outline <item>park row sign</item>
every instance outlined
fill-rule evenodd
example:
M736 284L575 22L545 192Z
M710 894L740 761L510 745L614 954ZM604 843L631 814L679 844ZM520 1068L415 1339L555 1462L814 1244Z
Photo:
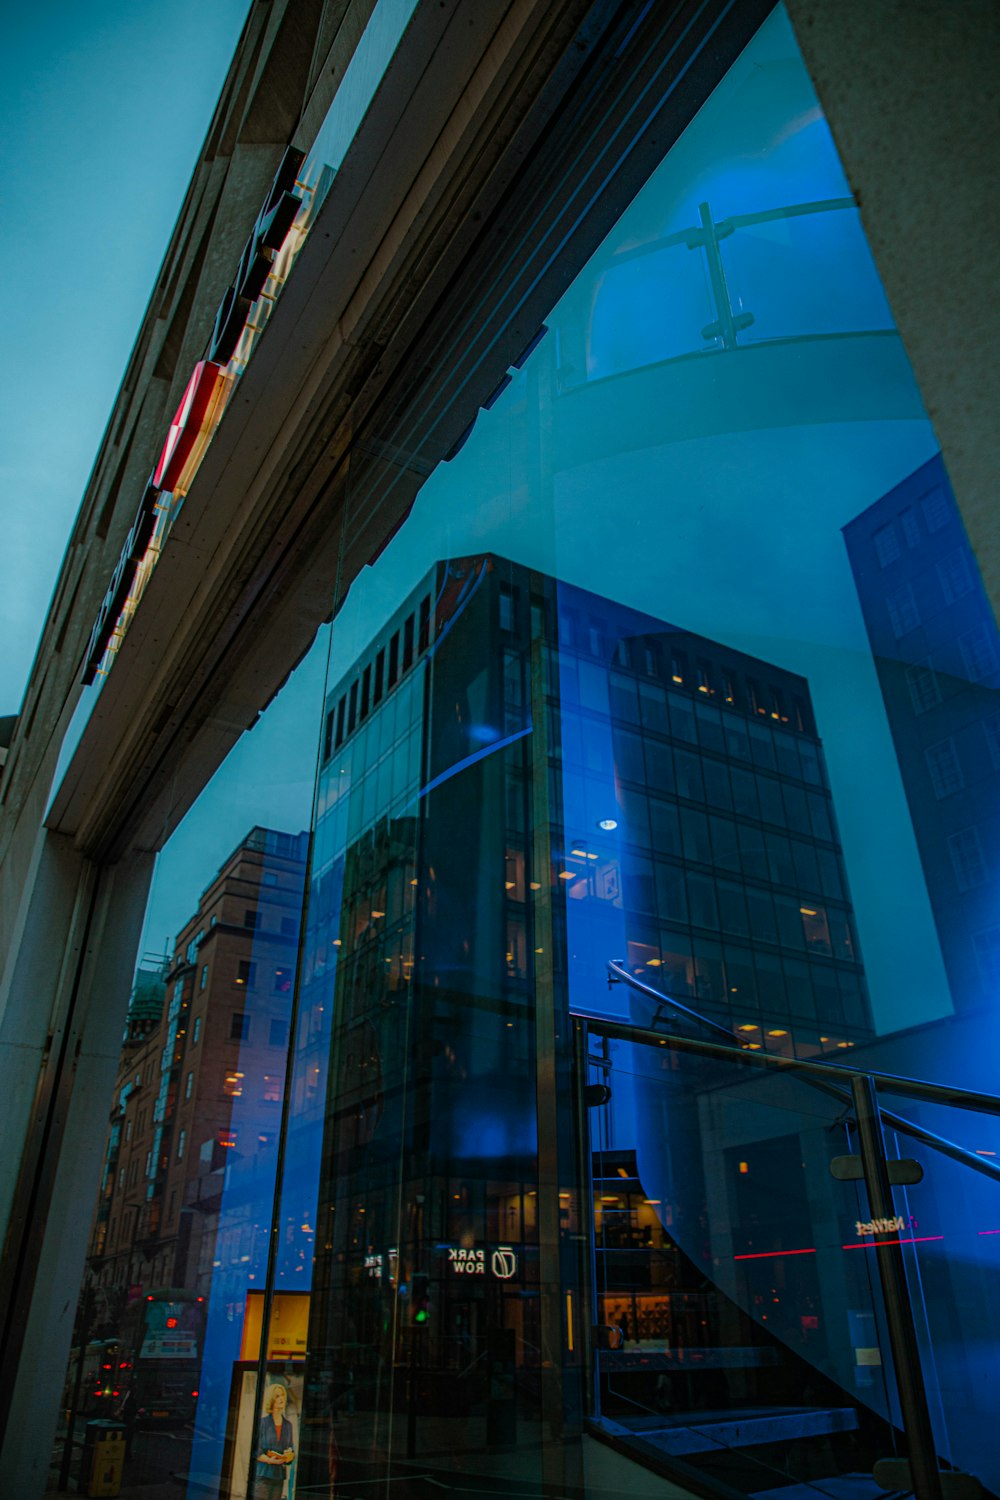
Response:
M322 163L307 161L302 152L290 146L286 151L242 253L237 271L220 304L205 356L195 366L165 438L160 456L147 484L91 632L83 666L82 681L87 686L108 672L157 560L170 527L197 472L233 392L307 234L318 205L316 187L322 180Z

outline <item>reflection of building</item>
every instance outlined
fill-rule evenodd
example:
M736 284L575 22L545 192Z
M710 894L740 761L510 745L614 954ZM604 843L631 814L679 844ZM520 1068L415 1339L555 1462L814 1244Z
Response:
M202 1226L212 1210L211 1188L225 1162L259 1153L275 1140L282 1090L307 838L255 827L229 857L203 893L196 912L182 930L158 986L136 984L120 1066L101 1198L89 1260L95 1283L127 1292L134 1286L196 1287Z
M771 1027L773 1050L788 1051L787 1032L808 1052L869 1031L869 1014L832 804L806 681L797 675L500 559L483 557L438 565L330 698L326 719L324 803L329 845L347 851L344 903L362 865L369 904L352 914L338 942L380 941L366 965L388 987L408 980L412 957L406 944L392 939L407 904L403 855L418 833L415 813L430 791L522 736L528 775L547 764L552 776L545 871L538 873L537 820L524 804L524 779L506 787L503 903L486 902L452 967L487 973L500 950L507 979L528 982L534 967L527 916L526 859L536 860L536 881L564 897L567 976L578 985L605 981L605 963L623 948L633 970L671 995L758 1033ZM396 683L426 657L426 678L401 690ZM463 847L471 860L475 823L463 829ZM387 887L368 888L390 868L400 873ZM544 694L544 718L530 703L532 691ZM457 928L469 924L461 902L454 910ZM531 687L535 657L545 685Z
M491 1363L533 1374L545 1403L574 1403L581 1343L556 1332L578 1292L562 1258L581 1252L580 1164L573 1153L566 1004L602 1009L609 958L621 956L652 985L738 1026L752 1046L818 1053L867 1034L868 1009L828 787L805 679L487 554L441 563L422 581L327 699L303 1003L308 1013L333 1010L315 1263L309 1344L314 1384L330 1383L348 1361L360 1408L377 1409L408 1362L424 1371L412 1401L427 1420L460 1411L509 1436L506 1384L486 1379ZM539 1159L541 1133L564 1144L558 1162Z
M1000 830L1000 636L940 458L933 459L849 524L844 532L909 807L955 1008L962 1011L989 1003L1000 981L1000 869L995 856Z

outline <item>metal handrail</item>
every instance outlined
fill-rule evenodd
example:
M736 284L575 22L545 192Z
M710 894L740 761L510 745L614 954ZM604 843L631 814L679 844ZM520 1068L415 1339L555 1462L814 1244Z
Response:
M847 1066L779 1056L742 1047L730 1032L633 977L619 961L608 961L609 984L620 979L712 1031L726 1036L726 1042L699 1040L572 1011L573 1018L599 1036L650 1045L668 1046L675 1050L720 1059L736 1059L749 1066L789 1072L846 1102L853 1111L861 1168L873 1221L895 1217L890 1171L883 1136L885 1123L989 1175L1000 1176L996 1168L960 1148L880 1108L877 1088L932 1102L995 1115L1000 1114L1000 1097ZM904 1466L908 1485L921 1500L941 1500L944 1482L940 1472L902 1250L902 1240L874 1239L901 1414L910 1452Z
M881 1107L880 1112L885 1126L918 1142L1000 1184L1000 1165L979 1156L965 1148L906 1118ZM677 1037L670 1033L635 1026L630 1023L607 1022L587 1012L571 1011L571 1017L585 1022L596 1033L645 1044L674 1044L679 1050L700 1051L700 1047L684 1045L691 1039ZM809 1081L815 1087L846 1104L851 1104L850 1081L860 1073L833 1064L825 1066L847 1080L845 1084L813 1076ZM772 1054L759 1054L740 1047L720 1047L713 1049L713 1055L725 1054L753 1064L762 1064L766 1060L787 1066L804 1060L779 1058ZM687 1012L696 1019L697 1012Z
M589 1022L594 1030L622 1040L642 1040L658 1043L667 1040L678 1049L718 1057L737 1056L746 1064L831 1079L844 1079L849 1089L851 1079L861 1074L872 1078L878 1088L887 1092L907 1095L916 1099L994 1115L1000 1115L1000 1097L977 1091L971 1091L866 1069L748 1050L738 1044L732 1034L665 995L639 982L615 960L607 963L609 973L678 1010L702 1025L727 1036L728 1044L685 1038L594 1016L585 1012L571 1011L571 1015Z

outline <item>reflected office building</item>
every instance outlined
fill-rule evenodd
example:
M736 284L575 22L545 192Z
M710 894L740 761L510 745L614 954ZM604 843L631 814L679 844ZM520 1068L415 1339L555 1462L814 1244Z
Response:
M980 1011L994 999L1000 975L1000 870L991 854L1000 824L1000 640L995 619L943 465L936 456L843 529L920 854L955 1011Z
M741 1325L747 1343L759 1336L738 1291L707 1293L672 1207L688 1184L664 1179L662 1102L640 1066L607 1107L608 1140L593 1161L579 1143L583 1096L575 1092L572 1012L621 1017L644 1028L724 1029L751 1049L816 1056L867 1038L871 1022L821 748L805 679L491 554L438 563L327 698L300 1037L332 1008L306 1388L328 1404L341 1479L358 1478L394 1459L529 1443L583 1410L581 1357L590 1332L585 1297L594 1243L599 1244L601 1318L660 1351L620 1373L650 1398L670 1348L731 1343L719 1320ZM326 1064L305 1047L296 1067L300 1084ZM311 1482L323 1483L331 1452L314 1451ZM694 1408L713 1404L701 1381L689 1395Z

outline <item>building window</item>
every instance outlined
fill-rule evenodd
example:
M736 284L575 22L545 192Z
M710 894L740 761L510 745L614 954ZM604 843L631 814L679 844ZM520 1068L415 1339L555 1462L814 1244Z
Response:
M177 1160L183 1159L186 1141L186 1132L183 1128L179 1133L178 1137L177 1154Z
M964 785L963 775L953 740L949 738L927 748L925 756L935 797L940 800L960 790Z
M275 993L287 994L291 992L292 984L292 970L287 967L279 967L274 970L273 986L272 987Z
M130 1118L126 1123L125 1142L131 1142L133 1131L133 1122Z
M977 830L969 827L949 837L948 844L957 882L960 890L965 891L984 884L988 877L988 873Z
M973 935L973 942L978 962L984 979L992 984L1000 983L1000 927L995 926Z
M378 705L383 696L383 690L385 670L385 652L384 648L377 653L375 665L373 688L373 704Z
M224 1094L233 1098L242 1096L244 1075L243 1071L227 1070L224 1076L223 1087Z
M919 523L916 513L912 508L908 508L901 512L899 519L904 539L908 548L913 549L917 548L921 542L921 535Z
M932 669L926 664L915 664L906 669L906 678L914 713L920 715L941 702L941 695L936 676Z
M289 1024L287 1020L281 1019L272 1019L270 1023L269 1036L269 1046L286 1046L289 1033Z
M881 528L873 534L873 541L875 552L880 568L885 568L898 559L901 554L899 539L894 525L890 523Z
M243 920L243 924L244 928L252 930L256 929L258 925L259 915L257 908L250 908L245 910Z
M501 587L499 594L499 626L502 631L513 631L513 600L511 590Z
M231 1017L230 1039L245 1041L250 1039L250 1016L244 1012L234 1012Z
M254 988L256 978L256 963L252 961L242 960L238 964L236 983L241 986Z
M951 511L947 498L943 489L939 487L929 493L921 502L921 506L928 531L933 533L947 526L951 517Z
M993 675L997 668L996 636L995 631L985 621L961 637L959 643L963 661L969 680L980 681Z
M217 1141L219 1145L225 1149L234 1149L237 1141L237 1132L229 1129L220 1129L217 1133Z
M203 965L200 976L199 989L203 991L206 988L208 979L208 965Z
M202 1018L199 1016L194 1019L192 1035L192 1046L197 1045L200 1037L201 1025Z
M280 920L280 929L282 936L295 938L298 933L298 923L295 917L282 917Z
M886 602L892 630L895 638L898 639L916 628L921 623L912 588L908 583L901 589L888 596Z
M269 1075L265 1073L263 1083L263 1101L268 1102L280 1102L282 1093L282 1080L280 1075L276 1074Z
M983 729L994 768L1000 771L1000 714L994 714L983 721Z
M187 1075L185 1087L185 1098L186 1100L191 1098L193 1087L193 1071L189 1071Z
M946 602L952 604L972 591L974 584L967 554L963 549L956 549L941 560L937 565L937 570Z

